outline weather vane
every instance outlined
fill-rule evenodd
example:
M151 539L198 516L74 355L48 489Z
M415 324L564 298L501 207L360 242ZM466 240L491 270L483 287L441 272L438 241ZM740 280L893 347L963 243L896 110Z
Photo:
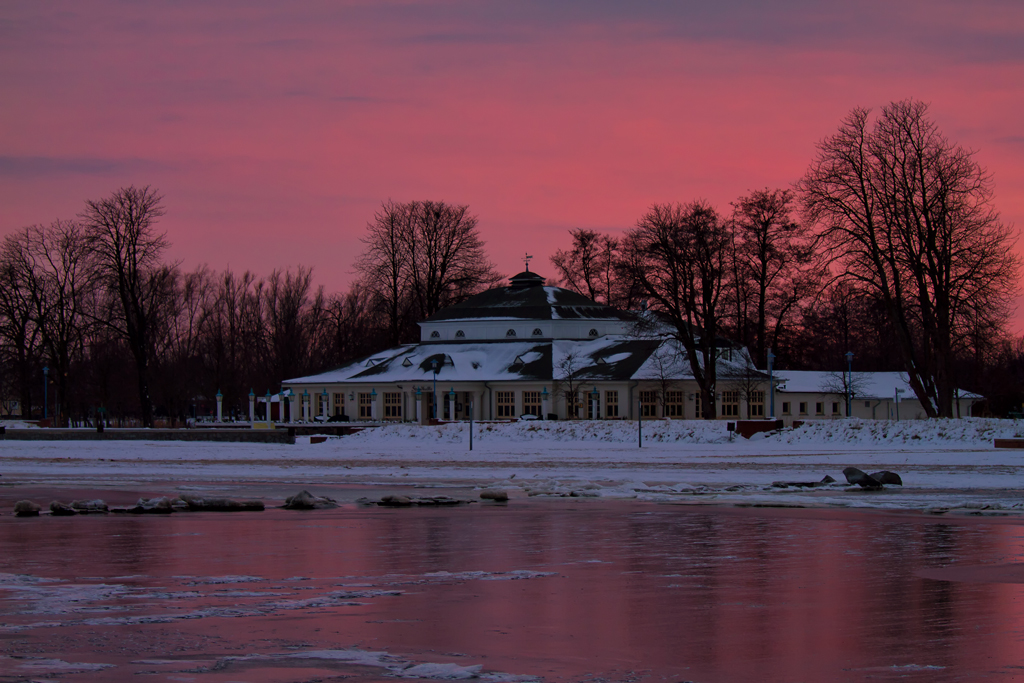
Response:
M525 264L525 268L526 272L529 272L529 262L534 257L528 254L525 254L524 257Z

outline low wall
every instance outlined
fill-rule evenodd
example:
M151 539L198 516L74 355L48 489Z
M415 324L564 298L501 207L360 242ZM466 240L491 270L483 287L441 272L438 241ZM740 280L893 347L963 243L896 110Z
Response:
M100 441L129 440L154 441L232 442L295 444L295 434L286 429L274 430L232 429L202 430L188 429L116 429L108 428L101 432L91 429L63 429L51 428L29 429L0 429L0 439L44 441Z

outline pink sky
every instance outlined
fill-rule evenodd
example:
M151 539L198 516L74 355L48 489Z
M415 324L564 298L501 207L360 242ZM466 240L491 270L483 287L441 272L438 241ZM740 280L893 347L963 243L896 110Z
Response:
M832 133L849 109L911 97L931 103L933 116L948 137L974 150L995 178L997 206L1009 224L1024 226L1024 5L1016 1L815 2L810 0L622 3L603 0L552 2L172 2L12 0L0 8L0 235L26 225L74 216L88 198L99 198L126 184L152 185L164 193L167 214L161 223L173 244L171 255L189 269L201 263L266 274L275 267L314 266L316 280L332 291L347 287L366 223L383 200L432 199L470 205L496 266L508 275L522 270L521 254L531 253L535 270L550 275L549 255L566 244L572 226L615 231L631 226L651 203L706 198L721 208L753 188L787 187L804 172L820 139Z

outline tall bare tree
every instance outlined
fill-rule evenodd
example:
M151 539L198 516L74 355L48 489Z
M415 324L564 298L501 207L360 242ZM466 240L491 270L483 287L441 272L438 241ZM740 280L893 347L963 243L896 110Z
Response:
M673 336L682 344L701 394L705 418L716 418L716 401L718 337L721 313L721 301L728 272L732 239L730 225L705 201L695 201L688 204L654 205L627 234L623 242L621 268L624 275L649 299L652 309L663 316L671 327Z
M765 189L752 192L734 202L732 219L736 244L733 254L734 264L730 299L734 309L737 340L750 348L757 364L764 366L768 347L778 348L780 332L795 317L800 302L812 296L820 280L813 266L814 260L807 228L792 217L795 208L795 195L791 190Z
M166 300L163 295L176 267L162 263L163 253L169 245L165 235L156 230L156 220L164 214L161 197L154 188L129 186L116 191L108 197L95 201L87 201L81 218L85 224L88 244L95 261L97 273L113 297L112 315L104 321L124 339L134 359L141 419L144 426L153 427L153 408L149 385L150 365L154 341L154 331Z
M501 277L487 258L477 226L477 218L468 213L468 207L430 201L396 203L388 201L375 215L364 238L367 249L356 264L365 285L369 286L386 312L393 342L405 341L415 330L415 323L488 287L497 285Z
M1011 249L1015 237L993 208L991 179L974 158L974 153L948 141L927 114L927 105L907 99L887 105L873 122L868 109L855 108L842 122L837 133L818 144L818 154L798 186L807 221L818 226L822 255L837 262L847 276L881 300L897 336L898 348L910 384L928 416L954 416L955 357L980 317L997 327L1006 321L1020 266Z

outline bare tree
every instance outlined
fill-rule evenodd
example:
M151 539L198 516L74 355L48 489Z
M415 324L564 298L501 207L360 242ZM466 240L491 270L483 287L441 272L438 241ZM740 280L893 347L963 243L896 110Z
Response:
M163 312L160 307L167 303L163 293L172 280L176 265L166 266L162 261L163 252L169 245L164 234L156 231L155 223L164 213L161 197L154 188L129 186L118 190L108 197L97 201L88 201L81 217L85 224L88 245L95 260L98 275L112 296L111 315L104 320L126 343L134 359L141 419L144 426L153 427L153 408L149 386L150 364L155 340L154 328Z
M393 343L404 341L415 332L415 321L425 319L444 307L458 303L485 288L497 285L501 277L487 259L477 226L477 218L468 213L468 206L449 205L443 202L419 201L402 203L386 202L368 226L368 232L364 239L368 249L355 264L364 284L369 287L386 313Z
M37 325L31 290L31 283L26 280L26 267L32 262L27 252L27 231L6 235L0 248L0 358L7 381L16 388L23 415L26 419L31 418L32 400L35 372L39 367L41 331Z
M621 270L628 279L649 298L653 310L663 316L671 328L673 336L683 345L694 377L699 386L706 419L715 419L716 363L721 299L728 271L731 231L728 225L710 205L701 200L684 205L654 205L627 235L623 243Z
M923 103L909 100L886 105L872 125L869 110L857 108L841 123L839 131L819 144L818 155L798 185L807 221L818 225L822 255L837 262L849 277L881 300L896 334L899 352L910 384L928 416L954 416L954 359L972 323L982 317L997 328L1005 322L1019 272L1018 259L1012 254L1013 234L992 206L992 179L975 160L973 154L942 137Z
M69 409L72 363L80 357L91 322L89 314L93 312L93 271L83 230L76 221L56 220L48 226L35 225L25 230L24 272L23 277L33 302L34 315L51 368L54 386L53 402L55 418L59 421L66 419Z
M553 378L553 393L563 398L566 405L566 419L578 419L582 402L582 398L580 394L586 362L580 351L573 349L555 360Z
M757 364L765 364L768 347L778 347L780 331L797 310L798 304L812 294L820 279L812 267L814 260L807 228L793 219L794 193L788 190L756 190L733 203L734 252L734 273L731 290L735 312L738 341L751 348Z

